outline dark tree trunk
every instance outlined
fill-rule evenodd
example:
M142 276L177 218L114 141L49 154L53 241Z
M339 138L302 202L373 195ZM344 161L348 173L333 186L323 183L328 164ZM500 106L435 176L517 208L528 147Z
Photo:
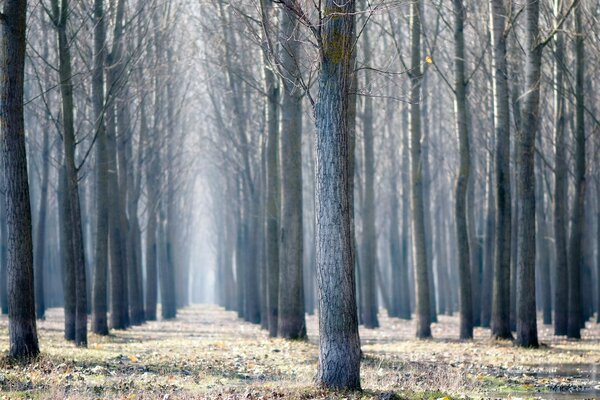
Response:
M460 150L460 165L456 183L456 198L455 211L457 235L457 243L459 262L460 294L460 339L469 339L473 338L473 310L471 276L470 247L467 223L467 190L470 173L470 149L467 116L467 105L465 71L464 32L464 23L466 11L461 0L453 0L453 8L455 17L454 26L454 42L455 51L454 74L455 82L454 89L455 93L456 127Z
M290 11L284 9L281 18L281 31L287 41L282 45L283 91L281 107L281 153L286 156L281 156L281 208L279 286L278 335L285 338L298 339L306 337L303 279L303 231L302 188L302 109L301 77L298 65L301 42L298 37L298 23Z
M31 212L28 181L23 110L24 71L26 44L26 18L27 4L26 0L6 0L4 4L0 27L0 118L4 132L0 136L0 147L4 179L5 210L6 214L8 251L7 258L8 296L10 356L16 358L34 358L39 352L35 315L33 256Z
M421 27L420 2L415 1L410 4L411 56L411 69L409 74L411 81L410 100L410 128L411 136L410 140L411 156L411 195L412 227L414 246L413 261L415 265L416 283L416 290L417 338L431 338L431 315L429 291L428 264L426 248L425 215L423 193L423 174L422 167L423 159L421 149L421 113L420 98L422 77L421 54Z
M517 335L516 344L523 347L538 347L535 288L535 265L536 249L535 208L536 210L534 165L535 157L535 140L538 128L538 120L539 108L542 46L539 42L539 11L540 5L537 0L528 0L525 7L526 27L526 39L525 91L523 101L523 125L518 133L517 142L517 156L518 160L517 183L518 236L517 287Z
M585 150L585 126L584 77L585 69L584 58L585 54L584 41L584 34L582 24L582 5L578 4L575 10L575 22L576 28L575 51L576 66L575 95L576 99L575 110L575 192L568 257L569 281L568 322L567 337L579 339L582 317L580 284L581 286L581 273L583 262L582 242L585 222L584 218L586 181L585 176L586 171Z
M107 316L108 309L107 296L108 264L108 177L109 167L107 157L107 141L104 120L104 65L106 53L105 48L105 26L103 0L94 0L94 67L92 81L92 91L96 133L96 161L97 177L96 186L97 228L96 232L95 265L93 279L93 295L92 332L101 335L109 335Z
M492 24L492 40L494 56L494 93L496 152L495 158L496 196L496 210L493 289L491 326L492 330L492 337L500 339L513 339L510 327L510 285L512 216L510 172L510 125L508 75L506 40L505 32L507 23L507 11L503 0L490 0L490 8Z
M349 92L352 76L351 72L354 37L355 2L351 0L341 6L333 0L327 0L323 8L327 11L322 22L321 70L319 77L319 96L315 111L317 129L316 192L316 208L317 274L319 290L319 321L320 341L319 364L317 375L317 385L339 389L360 389L360 341L358 331L354 275L354 252L351 223L350 178L353 169L350 163L349 128L347 114L349 107Z
M63 224L65 224L64 234L70 236L65 243L71 245L64 248L65 253L71 253L70 260L72 264L66 270L68 280L73 279L74 298L72 293L68 295L74 301L75 323L74 339L77 346L87 346L87 296L86 271L78 181L78 173L76 165L75 153L76 143L74 125L74 107L70 45L68 39L67 25L70 12L69 1L64 1L59 5L58 0L52 1L53 21L58 38L59 73L62 104L62 118L65 178L64 217ZM72 333L68 333L69 338Z
M556 88L554 94L554 109L555 173L553 222L554 226L554 243L556 264L554 278L555 283L554 298L554 335L566 335L568 324L568 300L569 282L567 253L568 201L568 172L566 154L567 150L566 141L565 93L563 68L565 64L564 47L564 32L558 31L555 38L554 84ZM560 18L563 12L562 6L555 10L556 19ZM559 6L564 2L557 2Z
M6 203L4 190L4 174L0 174L0 190L0 215L0 301L1 311L3 315L8 315L8 283L7 260L7 232L6 209L5 210Z

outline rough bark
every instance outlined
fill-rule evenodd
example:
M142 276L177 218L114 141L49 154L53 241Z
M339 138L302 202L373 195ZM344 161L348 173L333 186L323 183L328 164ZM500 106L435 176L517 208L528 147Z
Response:
M26 42L26 20L27 4L26 0L6 0L4 4L0 26L0 118L3 130L0 136L0 148L4 179L5 206L7 229L7 242L8 250L7 259L9 330L9 356L16 358L31 358L39 353L35 314L33 254L31 213L28 182L23 109L24 73Z
M492 337L500 339L512 339L512 334L510 328L510 283L512 210L510 176L510 123L507 56L506 45L507 41L505 33L508 13L503 0L490 0L490 8L492 32L493 58L495 126L496 148L495 153L496 214L494 256L494 270L491 326L492 330Z
M351 0L340 5L333 0L326 0L321 30L323 41L321 51L321 69L319 75L319 95L315 110L317 130L316 177L316 211L317 273L319 292L319 317L320 345L317 383L321 386L339 389L360 389L360 344L356 306L354 272L354 251L351 225L350 178L353 169L350 163L349 128L347 115L349 104L349 92L352 76L351 72L355 2Z
M0 174L0 242L0 299L1 313L4 315L8 315L8 284L7 261L7 226L5 205L6 205L4 189L4 174Z
M517 330L516 344L523 347L538 347L536 312L535 283L535 268L536 246L535 211L536 207L534 163L535 159L535 140L538 128L539 107L542 46L539 41L539 12L540 6L538 0L528 0L525 7L526 31L525 91L523 97L523 106L522 110L523 126L518 130L517 144L517 153L518 163L517 173L518 237L517 242L518 250L517 273L517 310L516 314Z

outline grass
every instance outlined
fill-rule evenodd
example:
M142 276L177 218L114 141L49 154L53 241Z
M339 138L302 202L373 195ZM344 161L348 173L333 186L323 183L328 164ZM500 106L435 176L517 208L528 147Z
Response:
M413 338L415 330L413 322L381 317L382 328L375 330L361 329L364 357L361 369L363 391L352 393L332 392L315 388L314 381L318 358L316 317L308 316L309 341L287 341L270 338L256 326L239 321L234 314L212 306L193 306L180 312L177 320L152 322L104 337L90 334L88 349L78 349L63 339L62 310L49 310L45 321L38 322L42 355L29 365L10 362L5 358L0 364L0 398L61 399L65 398L176 399L355 399L420 399L503 397L516 393L534 397L549 391L585 388L591 385L587 377L574 378L542 373L557 366L591 365L600 363L600 330L596 324L583 332L584 339L578 343L553 337L548 327L540 328L540 336L544 346L539 349L519 349L509 343L488 340L489 330L475 329L475 340L466 343L457 339L458 321L456 317L440 316L440 322L432 326L435 339L422 341ZM0 318L0 350L7 354L7 321Z

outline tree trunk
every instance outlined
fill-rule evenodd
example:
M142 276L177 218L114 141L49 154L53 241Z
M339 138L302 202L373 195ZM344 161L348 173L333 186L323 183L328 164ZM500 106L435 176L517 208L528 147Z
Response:
M378 269L377 248L376 216L375 189L375 165L373 123L373 98L367 94L364 98L363 121L363 142L364 184L364 196L362 217L363 221L363 242L361 266L362 270L362 294L364 307L363 314L363 324L368 328L379 328L376 282L376 274ZM364 29L363 33L364 63L370 66L370 55L368 29ZM370 89L369 71L365 75L365 86Z
M285 156L281 158L281 208L279 286L278 335L285 338L298 339L306 337L303 283L303 246L302 179L302 98L300 82L301 78L298 64L301 43L298 37L298 23L290 11L284 9L281 16L281 31L286 40L282 45L283 91L281 110L281 151Z
M26 44L26 18L27 4L26 0L6 0L4 5L0 27L0 73L2 77L0 88L0 118L4 132L0 136L0 147L4 179L4 188L8 251L7 258L9 329L9 356L15 358L34 358L39 352L35 315L33 256L31 212L28 181L23 110L24 72Z
M568 292L569 288L568 275L567 246L568 210L568 174L566 154L567 148L566 143L565 96L564 77L563 69L565 64L564 47L564 35L560 30L555 36L554 88L554 108L555 112L554 119L555 163L554 208L553 218L556 266L555 271L554 310L554 335L566 335L568 324ZM555 19L559 19L563 12L562 1L555 1Z
M536 198L538 202L538 206L536 206L536 215L537 231L538 235L536 239L537 265L537 269L539 276L541 301L543 313L543 324L548 325L552 325L552 309L549 256L550 251L548 230L547 228L544 185L544 180L541 161L540 157L536 155L537 168L536 187ZM540 148L544 147L540 143Z
M493 173L494 175L494 164L492 155L490 153L488 163L487 202L487 210L485 234L484 272L483 270L482 284L481 315L481 326L487 328L491 327L492 297L493 293L494 251L495 217L495 203Z
M35 272L35 280L34 284L35 288L36 312L37 319L45 320L45 309L46 311L44 284L45 284L44 273L45 275L44 266L48 264L45 258L45 248L46 220L48 196L49 173L51 166L49 160L50 156L49 133L45 129L42 147L42 176L40 192L40 202L38 216L36 235L36 240L34 244L35 254L34 260Z
M103 4L105 0L94 0L94 67L92 81L92 91L96 133L96 160L97 178L96 185L97 229L96 233L95 264L93 280L93 301L92 332L101 335L109 335L107 316L108 309L107 298L108 260L108 181L109 167L107 157L107 141L104 120L104 83L105 41L105 25Z
M352 58L354 39L355 2L351 0L340 6L333 0L327 0L321 30L323 41L321 51L321 70L319 76L319 95L315 110L317 130L316 191L316 211L317 273L319 292L319 319L320 345L317 384L324 387L339 389L360 389L360 341L358 331L354 275L354 252L351 223L350 178L353 169L350 163L349 128L347 114L349 107L349 92L352 76Z
M492 40L494 55L494 104L496 148L495 162L496 186L496 211L492 313L492 337L499 339L513 339L510 327L510 284L512 208L511 199L510 166L510 121L506 38L505 33L508 13L503 0L490 0L490 8L492 27Z
M459 141L460 155L460 167L457 175L456 188L455 210L459 264L460 292L460 339L473 339L473 306L471 288L471 276L470 247L467 223L467 190L470 173L470 149L467 116L467 107L465 69L464 32L465 9L462 0L453 0L453 8L455 17L454 28L455 55L454 62L456 126L456 130Z
M525 7L526 16L526 42L525 89L523 100L523 125L519 131L517 139L517 156L518 160L517 181L518 238L517 242L518 250L517 273L517 333L516 344L522 347L538 347L536 312L535 285L535 265L536 247L535 210L536 206L534 165L535 157L535 140L538 128L539 101L540 93L541 59L543 46L539 42L539 2L535 0L528 0Z
M73 267L66 272L71 274L74 281L75 303L75 334L74 339L77 346L87 346L87 298L86 271L78 183L78 173L76 165L75 154L76 143L74 125L74 106L70 46L68 41L67 24L70 11L68 1L62 2L59 8L58 1L54 0L52 5L54 13L54 24L57 31L58 41L59 73L62 102L62 112L64 160L66 178L65 193L65 218L64 222L67 226L65 232L69 236L72 244L63 251L72 253L72 259Z
M421 52L421 29L420 2L416 1L410 4L411 55L411 67L409 75L411 81L410 100L410 128L411 136L410 140L411 156L411 200L413 243L413 261L415 265L416 283L417 338L431 338L431 324L429 292L428 263L426 250L425 223L423 191L423 173L422 168L423 162L421 148L421 128L420 93L422 77Z
M585 206L585 192L586 188L585 175L586 164L585 157L585 123L584 80L585 68L584 59L585 55L584 40L584 34L582 24L582 7L581 3L576 6L575 13L576 36L575 43L576 74L575 81L575 174L575 194L568 255L569 283L568 314L568 322L567 337L576 339L580 339L581 307L581 294L580 290L583 259L582 241L585 222L584 218Z

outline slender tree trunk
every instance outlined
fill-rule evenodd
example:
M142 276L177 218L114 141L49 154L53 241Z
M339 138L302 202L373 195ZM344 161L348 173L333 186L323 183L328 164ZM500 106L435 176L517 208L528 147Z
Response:
M363 242L361 266L362 270L362 294L364 307L363 314L363 324L368 328L379 328L376 282L376 273L378 269L377 249L376 214L375 191L375 164L373 122L373 98L368 95L364 98L363 121L363 145L364 179L365 185L362 218L363 216ZM364 63L370 66L370 55L368 29L364 29L363 34L363 44L365 57ZM368 90L370 86L369 74L367 71L365 84Z
M46 311L44 284L45 283L44 274L44 266L48 264L45 258L45 249L46 219L48 197L49 172L51 167L49 161L50 155L49 132L44 131L44 135L42 147L42 176L40 194L40 203L38 215L38 221L36 233L36 240L34 244L35 252L34 262L35 270L35 280L34 284L35 288L36 312L37 319L45 320L45 309Z
M431 322L429 292L428 263L426 250L425 223L423 191L423 175L422 166L423 162L421 148L421 116L420 93L422 77L421 52L421 28L420 1L413 1L410 6L411 54L411 71L409 75L411 80L410 102L410 129L411 135L410 139L411 157L411 200L413 243L414 252L413 257L416 275L417 321L417 338L431 338Z
M96 144L96 158L97 178L96 185L97 229L96 233L95 264L93 280L93 302L92 331L97 334L108 335L109 331L107 318L108 306L107 301L108 255L108 179L107 141L104 120L104 85L105 39L104 0L94 0L94 67L92 81L92 88L93 104L97 135Z
M525 80L526 88L523 100L523 125L518 133L517 144L518 169L517 173L518 217L518 228L517 294L517 334L516 343L523 347L538 347L536 312L535 285L535 260L536 250L535 207L536 209L534 164L535 156L535 139L538 128L538 119L539 107L542 47L539 42L539 10L540 6L538 0L528 0L525 7L526 27L526 38L525 47L526 51Z
M538 202L538 206L536 206L536 215L537 231L538 235L536 239L537 265L537 270L539 275L540 291L543 314L543 324L548 325L552 325L552 305L551 294L550 271L550 261L549 257L550 249L548 242L548 237L546 215L544 184L542 166L540 157L536 155L536 161L538 164L536 181L536 198ZM544 147L540 143L540 148Z
M554 206L554 212L553 217L556 266L555 271L554 310L554 335L566 335L568 323L568 292L569 288L568 275L567 247L568 183L567 175L566 144L565 96L563 79L565 66L564 45L564 34L560 31L555 34L554 93L554 108L555 112L554 119L555 165ZM555 18L559 19L563 11L563 1L555 0Z
M319 96L315 111L317 129L316 192L316 208L317 274L319 290L319 321L320 341L319 364L317 375L317 385L339 389L360 389L360 341L358 331L354 275L354 249L352 241L350 180L353 169L350 163L349 129L347 116L352 75L352 58L354 39L355 2L351 0L340 5L334 0L327 0L323 8L327 11L322 22L321 70L319 76Z
M470 173L470 149L467 116L467 105L465 71L464 31L465 10L462 0L453 0L453 9L455 17L454 28L455 54L454 71L455 79L454 92L455 90L456 131L459 139L460 157L460 165L456 183L456 200L455 211L457 235L457 244L459 260L460 295L460 339L469 339L473 338L473 307L471 287L470 245L467 224L467 189Z
M494 60L493 72L494 78L494 93L496 152L495 159L496 189L496 211L494 261L493 296L492 303L492 337L499 339L513 339L510 327L510 283L512 210L511 199L510 166L510 121L506 37L505 33L508 13L503 0L490 0L490 6Z
M289 10L283 10L281 17L281 31L286 40L283 46L281 57L283 70L283 92L281 108L281 151L285 156L281 158L281 208L279 286L278 335L285 338L298 339L306 337L303 279L303 248L302 171L302 98L298 63L301 43L299 39L298 23Z
M401 230L402 234L401 245L401 270L400 274L401 284L401 299L400 318L410 321L412 312L411 303L409 272L411 268L409 253L410 253L410 152L409 142L410 138L409 127L409 110L405 105L402 115L402 130L403 134L402 157L402 226Z
M490 153L488 162L487 203L487 211L485 233L485 243L484 268L482 281L481 318L481 326L487 328L491 327L492 298L493 290L494 254L495 214L494 177L494 163L492 155Z
M576 63L575 94L576 101L575 110L575 194L568 255L569 283L568 322L567 337L580 339L581 315L581 294L580 290L581 280L581 272L583 264L583 243L584 224L586 179L585 142L585 111L584 90L585 68L584 59L585 55L584 36L582 21L582 3L576 5L575 14L576 35L575 42L575 59Z
M58 6L58 0L54 0L52 4L54 15L54 22L58 37L59 76L61 84L63 137L64 153L64 161L66 177L65 214L66 234L70 236L71 246L64 249L72 254L73 269L68 270L74 280L75 302L75 335L74 339L77 346L87 346L87 295L86 272L78 182L78 173L76 165L75 152L76 145L74 125L74 107L70 45L68 41L67 24L70 11L68 0L64 0Z
M26 20L27 4L26 0L8 0L3 3L2 18L0 22L0 117L3 129L0 139L0 152L3 170L8 252L7 259L8 295L10 357L19 358L34 358L39 352L35 315L33 256L31 212L28 182L23 109L24 71L26 44Z

